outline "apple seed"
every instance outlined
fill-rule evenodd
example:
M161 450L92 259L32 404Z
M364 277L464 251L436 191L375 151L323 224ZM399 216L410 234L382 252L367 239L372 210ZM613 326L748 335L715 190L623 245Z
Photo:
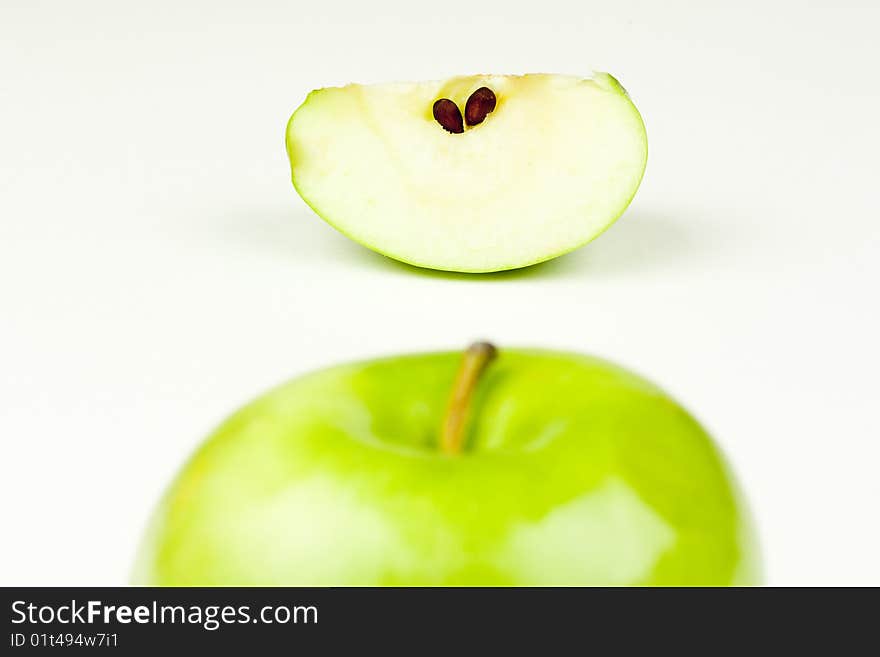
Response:
M461 113L457 105L453 101L443 98L436 101L433 106L433 116L442 127L447 131L451 133L458 134L464 132L464 127Z
M497 100L493 91L487 87L481 87L472 93L466 102L465 111L465 118L468 126L473 126L483 122L487 115L495 109Z

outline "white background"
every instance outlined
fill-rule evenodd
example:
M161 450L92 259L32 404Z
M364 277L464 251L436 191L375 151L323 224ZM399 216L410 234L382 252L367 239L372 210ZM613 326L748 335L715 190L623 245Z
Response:
M880 78L877 2L666 2L543 0L312 2L51 2L2 0L0 7L0 529L0 584L125 584L143 524L166 483L207 432L240 404L291 376L339 362L381 354L462 346L473 338L590 352L619 361L665 386L702 420L730 458L755 510L770 584L880 584L878 353ZM481 71L588 73L592 69L612 71L630 91L648 126L650 153L645 181L626 216L594 244L548 264L508 275L463 276L423 273L382 258L342 237L312 214L291 187L283 140L285 121L311 88L345 83L434 78Z

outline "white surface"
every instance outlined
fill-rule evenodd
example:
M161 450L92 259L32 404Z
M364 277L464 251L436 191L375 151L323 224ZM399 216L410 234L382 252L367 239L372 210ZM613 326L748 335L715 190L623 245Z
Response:
M165 484L209 429L240 404L287 377L337 362L385 353L462 345L472 338L588 351L622 362L664 385L706 423L730 457L753 506L762 536L770 584L880 584L878 369L878 148L880 141L877 28L880 16L877 3L740 2L714 5L696 2L412 2L47 2L2 0L0 23L0 468L1 584L124 584L143 523ZM482 278L419 274L351 243L312 215L290 186L283 140L285 121L311 88L354 81L422 79L479 71L582 73L594 68L619 75L645 117L651 148L643 186L625 217L598 241L572 255L522 273Z

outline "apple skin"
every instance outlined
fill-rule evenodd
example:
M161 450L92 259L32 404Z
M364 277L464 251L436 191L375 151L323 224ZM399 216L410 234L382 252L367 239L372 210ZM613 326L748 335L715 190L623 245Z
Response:
M137 584L174 585L721 585L759 583L759 560L749 515L729 471L708 435L690 415L654 385L606 361L570 353L508 349L488 368L474 395L466 452L453 457L437 451L438 432L461 354L453 352L403 356L341 366L300 377L257 399L226 420L187 463L158 507L142 546L134 577Z

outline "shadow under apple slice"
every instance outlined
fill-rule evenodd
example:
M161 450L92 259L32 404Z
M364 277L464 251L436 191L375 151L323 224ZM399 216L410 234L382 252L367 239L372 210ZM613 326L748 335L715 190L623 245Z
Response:
M292 258L332 266L334 262L342 262L351 267L397 274L466 281L498 281L557 278L616 278L622 276L655 274L677 268L696 259L704 261L718 249L730 248L736 242L720 235L716 225L694 214L655 213L636 210L627 214L587 245L560 257L523 268L491 273L464 273L427 269L404 263L370 250L339 233L310 212L282 208L230 211L212 220L209 228L224 242L237 249L256 250L287 260Z

